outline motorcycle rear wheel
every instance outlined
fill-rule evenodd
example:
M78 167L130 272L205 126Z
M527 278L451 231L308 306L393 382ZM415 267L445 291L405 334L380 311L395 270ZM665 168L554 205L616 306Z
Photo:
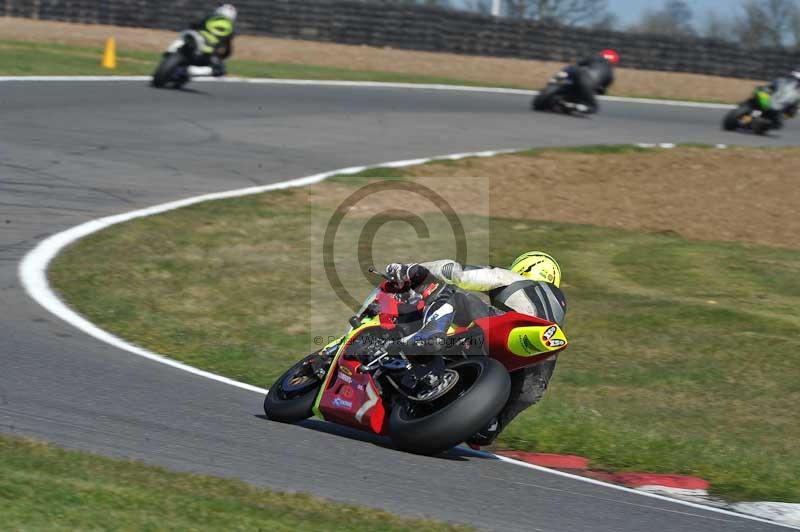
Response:
M770 120L760 117L753 119L751 127L754 134L759 135L766 135L772 127L772 123Z
M306 419L312 416L312 410L322 382L314 377L307 376L303 371L305 362L311 357L319 355L313 354L300 361L278 378L269 391L264 400L264 413L270 420L288 423L292 423ZM304 385L300 379L307 378L308 382ZM289 384L294 381L291 391Z
M481 356L474 356L448 365L449 368L459 372L459 384L441 399L442 406L430 411L423 407L409 403L398 403L392 410L389 422L390 437L398 449L416 454L433 455L443 452L464 442L488 424L505 406L510 392L510 378L504 366L493 359Z

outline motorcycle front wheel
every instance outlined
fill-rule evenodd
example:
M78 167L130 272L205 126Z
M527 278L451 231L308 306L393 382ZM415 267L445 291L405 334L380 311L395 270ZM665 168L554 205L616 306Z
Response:
M464 442L488 424L504 408L510 393L510 378L504 366L493 359L481 356L474 356L448 364L448 368L458 372L459 378L457 385L444 396L436 400L434 404L403 402L396 404L392 410L389 422L390 436L397 449L418 454L433 455L443 452Z
M724 130L729 131L733 131L739 128L741 124L740 121L742 116L743 116L750 112L749 107L742 105L728 112L724 117L722 126Z
M539 92L532 101L531 105L531 109L535 111L544 111L552 109L555 96L560 92L561 88L559 85L554 84L550 84Z
M317 357L317 354L312 354L300 361L291 368L275 381L264 400L264 413L271 420L287 423L291 423L303 420L312 416L312 410L322 382L314 375L312 370L308 367L307 362L311 357Z
M172 53L164 56L164 57L153 75L152 86L156 88L163 88L169 83L175 80L175 74L178 69L183 66L186 66L186 61L182 54L178 53Z

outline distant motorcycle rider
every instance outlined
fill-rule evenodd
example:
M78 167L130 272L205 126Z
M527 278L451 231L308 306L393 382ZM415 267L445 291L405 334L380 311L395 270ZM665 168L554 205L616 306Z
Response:
M237 17L237 9L231 4L223 4L215 9L210 16L191 25L190 29L195 31L204 39L203 57L193 66L210 66L212 76L217 77L224 76L226 72L224 61L232 55L233 49L233 41L235 34L235 24Z
M777 78L767 85L757 87L752 98L751 106L756 109L760 109L764 117L772 122L772 129L782 129L784 117L793 118L797 113L800 106L800 70L796 70L785 76Z
M587 114L593 114L597 112L599 107L595 95L605 94L608 89L614 82L613 66L619 65L619 55L615 50L606 49L599 54L581 59L574 65L566 67L555 76L559 78L566 78L573 82L574 90L574 96L577 101L563 103L568 107L573 106L576 111Z
M431 279L445 282L448 286L426 307L421 329L402 339L402 346L433 346L443 338L451 325L467 326L477 319L499 315L511 310L544 319L563 326L566 309L566 300L559 287L561 280L561 268L552 256L539 251L532 251L517 258L508 269L489 266L464 266L452 260L442 260L417 264L392 264L387 267L387 275L396 286L414 288ZM542 399L555 368L557 354L539 363L511 373L511 393L507 403L496 419L466 442L474 448L490 445L504 428L521 412ZM488 295L491 305L487 304L471 291Z

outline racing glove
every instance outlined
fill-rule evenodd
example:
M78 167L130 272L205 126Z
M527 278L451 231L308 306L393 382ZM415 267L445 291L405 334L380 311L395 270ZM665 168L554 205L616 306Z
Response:
M409 264L391 263L386 268L386 274L390 281L399 289L405 289L417 286L425 280L429 273L426 268L417 264Z

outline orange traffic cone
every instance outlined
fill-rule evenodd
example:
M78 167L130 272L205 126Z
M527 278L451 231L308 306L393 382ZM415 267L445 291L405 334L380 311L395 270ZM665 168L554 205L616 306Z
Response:
M115 38L112 37L107 39L105 47L102 61L101 65L105 68L110 69L117 69L117 64L116 43Z

